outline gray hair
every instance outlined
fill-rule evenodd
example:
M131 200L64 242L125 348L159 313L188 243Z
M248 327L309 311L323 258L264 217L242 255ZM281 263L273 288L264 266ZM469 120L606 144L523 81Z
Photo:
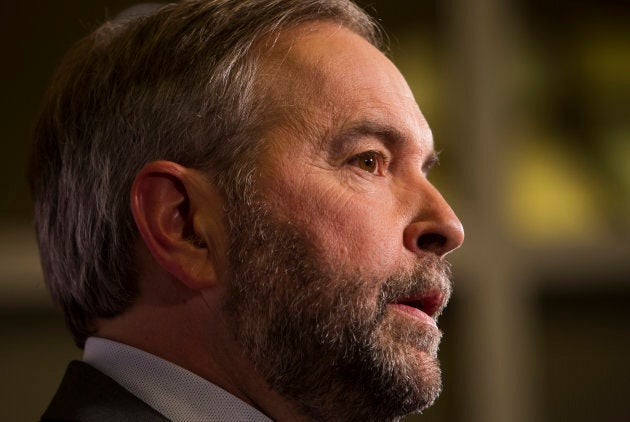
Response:
M379 46L377 26L362 10L347 0L185 0L178 3L136 9L104 24L77 44L65 57L50 85L34 135L34 145L29 178L35 204L35 220L44 277L52 298L64 311L67 323L79 347L93 333L95 319L115 316L123 312L137 297L138 270L135 263L134 245L139 236L129 206L130 187L136 174L145 164L155 160L167 160L205 171L229 201L244 200L241 187L251 177L263 121L262 112L264 99L256 89L256 80L264 52L257 48L259 40L277 37L281 30L307 22L320 20L335 22L357 33L375 45Z

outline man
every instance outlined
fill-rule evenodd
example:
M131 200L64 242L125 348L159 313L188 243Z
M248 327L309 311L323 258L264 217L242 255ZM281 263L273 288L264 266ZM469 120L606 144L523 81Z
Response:
M441 334L435 322L451 294L445 255L463 243L462 225L426 176L436 160L431 133L407 85L395 66L379 51L375 26L361 10L347 0L193 0L133 10L99 28L70 51L53 81L37 128L30 179L35 199L35 213L44 274L52 296L63 309L78 345L85 348L83 362L73 362L42 420L376 420L393 420L431 405L439 393L441 383L437 352Z

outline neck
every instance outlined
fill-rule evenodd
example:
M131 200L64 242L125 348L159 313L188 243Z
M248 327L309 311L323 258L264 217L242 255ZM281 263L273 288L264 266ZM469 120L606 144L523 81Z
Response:
M274 419L298 421L306 419L295 410L295 406L270 388L243 353L242 348L235 340L225 319L221 304L217 298L222 296L215 292L190 290L179 283L162 283L153 278L151 292L161 293L152 295L142 294L134 304L122 314L110 319L103 319L98 322L97 336L120 342L145 351L171 362L200 376L218 386Z

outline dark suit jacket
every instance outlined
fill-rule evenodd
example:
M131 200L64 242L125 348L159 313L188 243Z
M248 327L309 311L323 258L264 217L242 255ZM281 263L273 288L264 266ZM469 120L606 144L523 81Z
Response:
M169 421L165 417L120 386L113 380L91 366L79 361L72 361L69 365L60 386L50 404L41 419L42 422L65 421L98 422L125 421L162 422Z

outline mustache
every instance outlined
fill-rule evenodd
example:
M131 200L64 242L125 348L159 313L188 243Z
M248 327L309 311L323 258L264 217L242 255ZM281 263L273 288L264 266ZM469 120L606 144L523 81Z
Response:
M440 315L446 306L452 293L453 286L452 279L451 264L445 259L440 258L435 255L431 254L425 256L412 267L390 275L382 285L379 297L378 310L380 315L384 315L386 306L406 298L423 296L429 294L439 294L442 298L442 304L436 314L436 317Z

